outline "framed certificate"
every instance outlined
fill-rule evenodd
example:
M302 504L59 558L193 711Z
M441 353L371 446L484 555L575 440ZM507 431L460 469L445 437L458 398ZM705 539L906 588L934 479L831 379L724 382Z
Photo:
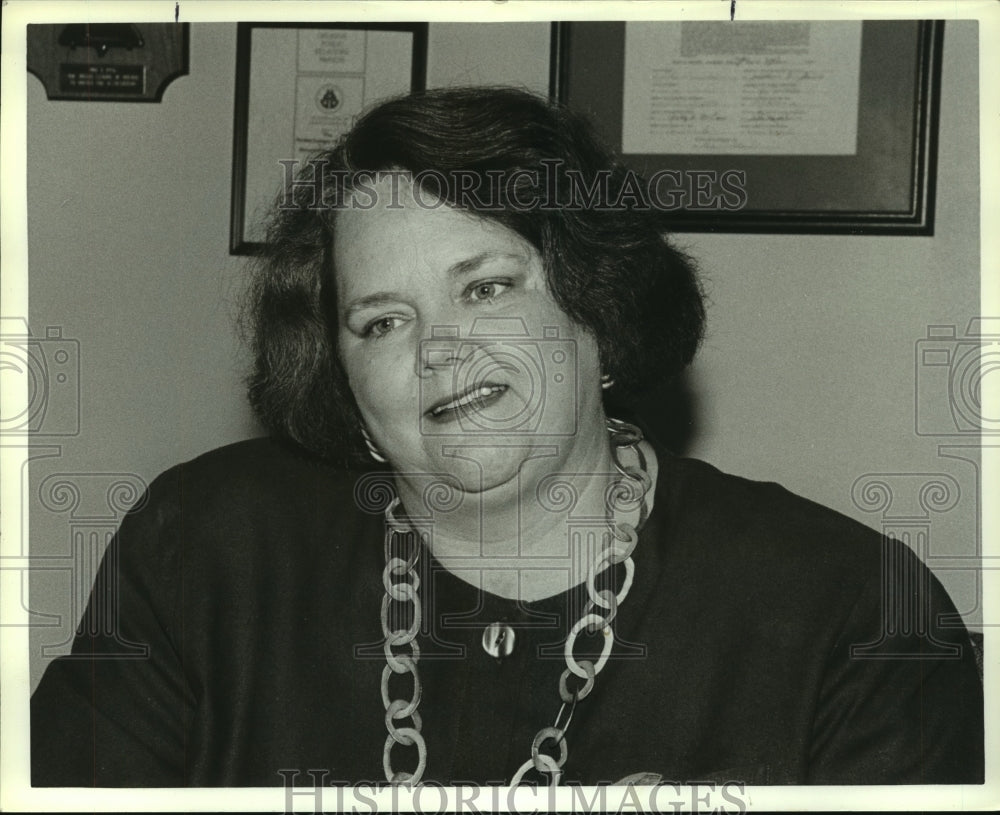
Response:
M682 231L933 235L935 174L943 21L772 21L596 22L560 23L553 26L552 94L588 114L630 168L657 181L649 191L666 215L667 229Z
M258 254L264 246L263 217L284 184L290 161L303 162L311 155L336 143L363 110L382 99L424 88L426 71L427 23L307 23L240 23L238 27L231 209L230 253L238 255Z

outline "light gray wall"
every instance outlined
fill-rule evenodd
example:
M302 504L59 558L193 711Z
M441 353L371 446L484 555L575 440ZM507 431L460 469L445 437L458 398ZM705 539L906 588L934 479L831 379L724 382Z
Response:
M108 493L117 482L139 488L166 467L211 448L258 433L241 395L245 362L231 322L243 276L242 260L228 256L235 25L219 24L192 28L190 74L169 86L161 104L48 102L38 80L28 77L30 324L36 337L53 325L79 344L81 432L35 451L29 500L33 554L50 557L53 568L33 575L31 606L40 625L33 640L32 673L36 682L45 663L39 649L65 642L81 608L70 600L73 570L71 535L93 536L95 553L116 525L128 488L109 504ZM678 237L701 261L711 295L710 334L689 380L696 407L695 431L687 452L733 472L780 481L793 490L879 527L882 514L862 511L850 498L853 481L866 473L944 473L952 476L963 492L952 510L934 515L929 559L963 610L975 618L976 583L962 556L976 553L976 468L938 453L939 440L914 434L915 343L934 322L964 325L978 310L977 50L975 24L948 24L945 46L937 231L933 238L688 235ZM547 22L511 26L432 24L428 60L429 86L486 82L519 84L545 93L548 83ZM78 503L62 503L54 484L69 480L81 491Z

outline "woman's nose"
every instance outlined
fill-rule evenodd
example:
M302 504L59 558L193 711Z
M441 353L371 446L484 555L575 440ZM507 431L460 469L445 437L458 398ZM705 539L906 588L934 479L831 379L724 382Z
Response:
M420 347L417 357L417 374L423 376L427 375L433 371L453 368L458 365L467 349L462 348L461 332L458 325L438 325L432 327L429 336L421 340Z
M421 338L416 355L416 374L421 377L427 377L441 371L453 371L471 354L475 344L471 337L474 315L467 314L460 308L449 307L436 309L433 313L427 314L420 334Z
M422 338L416 355L415 366L417 376L425 377L443 369L453 369L478 357L476 352L481 351L489 354L494 345L522 344L530 335L524 320L519 317L494 317L471 315L450 310L446 313L437 314L435 322L428 322L421 333Z

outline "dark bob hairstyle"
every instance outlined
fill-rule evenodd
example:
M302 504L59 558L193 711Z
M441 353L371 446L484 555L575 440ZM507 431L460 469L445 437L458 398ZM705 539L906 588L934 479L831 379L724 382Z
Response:
M364 114L336 146L305 163L274 207L268 226L266 253L255 263L243 315L255 359L247 391L256 414L270 432L294 440L320 456L343 460L360 451L360 417L336 348L337 311L331 248L337 238L336 212L378 172L408 172L427 196L499 223L520 235L539 250L552 296L565 313L596 336L604 372L616 383L606 394L609 409L627 406L645 391L672 378L690 362L702 337L704 318L703 296L691 261L667 242L665 213L636 194L637 177L617 163L581 117L566 108L513 88L459 88L428 91L387 101Z

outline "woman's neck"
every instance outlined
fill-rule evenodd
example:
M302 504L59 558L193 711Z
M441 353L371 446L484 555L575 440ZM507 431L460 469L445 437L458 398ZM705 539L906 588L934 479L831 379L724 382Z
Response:
M397 488L405 508L420 507L421 527L430 533L429 545L436 559L456 576L493 594L529 601L564 592L584 579L607 530L609 487L621 477L615 467L608 433L592 434L585 446L576 441L568 455L560 456L550 448L541 448L521 466L518 479L482 492L464 492L444 509L427 506L428 485L397 477ZM647 442L641 442L649 475L655 480L657 457ZM638 505L631 512L616 511L615 520L636 524L639 518ZM633 449L621 451L627 463L638 465L638 457ZM645 498L651 510L652 488Z

